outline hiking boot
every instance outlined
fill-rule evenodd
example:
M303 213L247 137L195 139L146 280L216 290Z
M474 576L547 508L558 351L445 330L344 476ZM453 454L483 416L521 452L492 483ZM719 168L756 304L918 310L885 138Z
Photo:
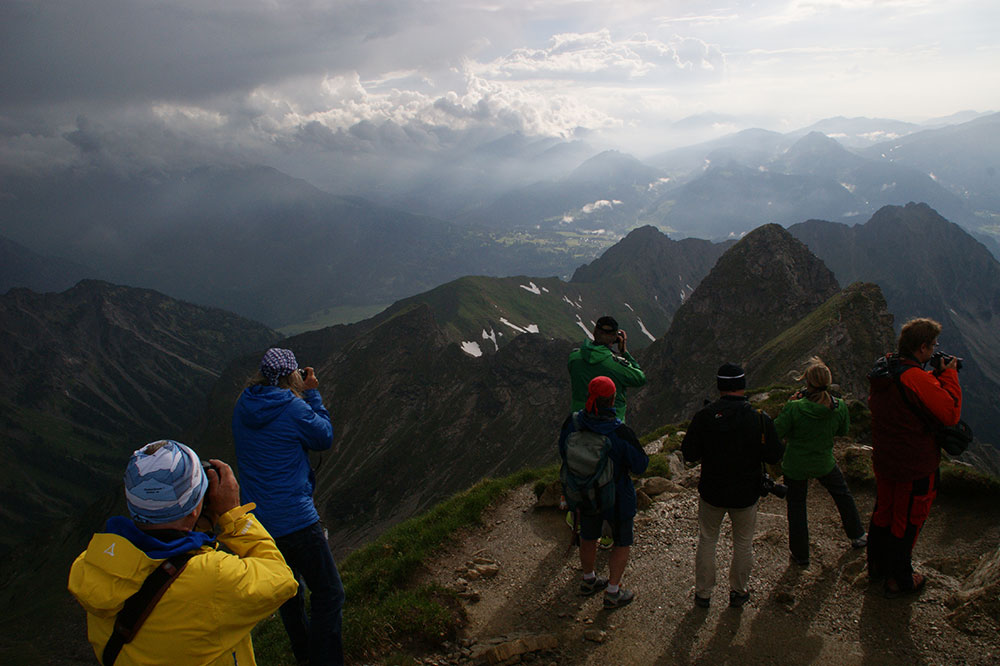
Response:
M634 593L624 588L619 587L618 591L614 594L605 592L604 596L603 607L606 609L615 609L629 604L634 598Z
M696 594L694 596L694 602L697 607L704 608L710 608L710 598L701 597Z
M612 538L608 536L602 536L598 541L598 548L606 550L612 548L614 544L614 542Z
M735 608L740 608L748 602L750 598L749 592L741 594L734 590L730 592L730 597L729 606Z
M859 537L851 541L851 545L853 549L857 549L866 548L868 541L868 537L867 532Z
M606 588L608 584L608 579L605 577L596 576L593 580L582 580L580 584L579 590L580 596L590 596Z
M891 599L918 593L924 588L927 578L922 574L912 573L912 588L900 588L896 580L891 578L886 579L884 590L885 597Z

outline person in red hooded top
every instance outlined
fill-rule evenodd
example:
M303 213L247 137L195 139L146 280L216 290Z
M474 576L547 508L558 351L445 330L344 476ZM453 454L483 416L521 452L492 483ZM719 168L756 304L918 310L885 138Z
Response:
M935 498L939 481L940 448L929 423L937 422L944 426L957 425L961 415L962 393L957 372L958 358L934 356L942 326L937 322L926 317L909 320L902 328L898 343L898 353L888 355L879 361L889 372L869 374L870 384L869 406L872 417L873 467L877 485L877 497L870 523L867 555L869 576L874 580L885 580L885 593L890 597L920 591L926 582L925 575L913 571L912 551ZM932 369L924 368L934 358Z

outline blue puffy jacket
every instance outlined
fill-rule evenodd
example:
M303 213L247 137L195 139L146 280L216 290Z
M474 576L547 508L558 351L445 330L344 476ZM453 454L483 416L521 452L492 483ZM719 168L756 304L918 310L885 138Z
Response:
M298 397L290 390L272 386L256 385L243 390L233 413L232 427L240 477L242 502L254 502L257 506L255 514L273 537L284 536L317 522L319 517L312 498L315 482L306 450L327 450L332 446L333 432L329 413L323 405L319 391L314 388L303 392L304 399Z

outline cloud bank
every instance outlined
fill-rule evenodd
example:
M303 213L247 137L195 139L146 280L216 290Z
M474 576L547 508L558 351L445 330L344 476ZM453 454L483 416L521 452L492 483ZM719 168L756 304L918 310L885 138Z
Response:
M718 131L767 122L776 130L834 115L880 115L911 119L1000 106L1000 93L973 76L1000 63L992 35L1000 20L995 3L970 0L936 4L925 0L812 0L699 3L696 13L688 2L620 2L513 0L501 4L466 0L412 1L152 0L7 0L0 8L0 166L37 169L77 163L156 168L208 161L253 161L314 164L318 155L405 155L455 149L510 133L568 139L583 136L635 150L661 148L690 138L669 129L686 116L715 113L735 120Z

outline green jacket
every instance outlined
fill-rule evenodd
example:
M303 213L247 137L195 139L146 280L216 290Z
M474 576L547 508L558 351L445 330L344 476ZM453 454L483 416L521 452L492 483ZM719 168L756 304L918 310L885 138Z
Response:
M624 423L626 408L626 387L640 387L646 383L646 378L638 363L627 351L621 356L605 345L586 340L569 354L568 369L570 374L572 399L571 411L575 412L584 408L587 398L589 381L598 376L606 376L612 379L616 387L615 408L617 418Z
M850 423L849 412L845 401L837 399L833 409L823 406L804 398L787 402L775 422L779 436L786 440L786 448L782 463L783 473L791 479L800 480L824 476L832 470L835 464L833 452L833 437L847 434Z

